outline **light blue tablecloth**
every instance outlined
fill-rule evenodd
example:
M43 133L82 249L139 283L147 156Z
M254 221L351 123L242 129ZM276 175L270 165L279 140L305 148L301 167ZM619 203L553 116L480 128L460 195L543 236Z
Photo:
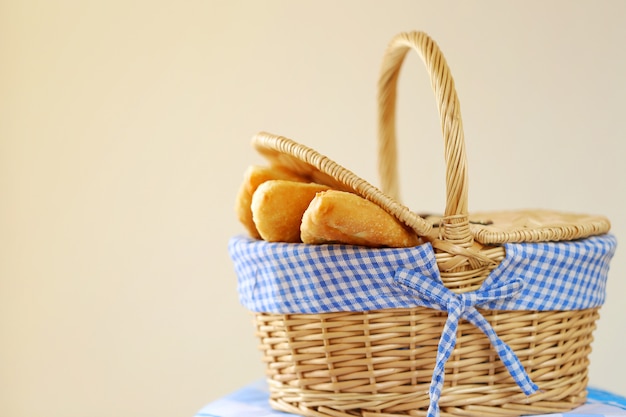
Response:
M226 396L208 404L199 411L195 417L291 417L296 415L282 412L271 409L268 402L268 390L265 380L260 380L244 387ZM626 416L626 398L609 392L593 388L588 388L588 400L586 404L570 412L561 414L549 414L550 417L566 416L571 417L611 417Z

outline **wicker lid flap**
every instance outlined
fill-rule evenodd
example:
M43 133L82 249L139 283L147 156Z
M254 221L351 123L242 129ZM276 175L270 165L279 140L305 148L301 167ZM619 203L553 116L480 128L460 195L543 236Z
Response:
M432 225L400 203L390 197L374 186L342 166L314 150L287 138L270 134L262 131L253 138L253 145L259 153L265 157L273 166L280 166L308 178L312 181L329 186L336 189L355 193L377 204L416 232L420 236L428 236L432 229Z
M437 231L441 218L436 216L422 217L349 170L311 148L307 147L287 138L263 132L253 137L253 147L274 166L280 166L306 177L315 182L327 185L336 189L355 193L375 203L415 231L420 237L437 237ZM559 212L548 210L518 210L470 214L470 229L475 240L484 244L497 244L511 242L532 242L572 240L607 233L610 228L610 221L602 216Z
M470 215L470 226L474 239L484 244L490 244L510 242L534 242L572 240L607 233L610 229L610 222L605 216L560 212L556 210L528 210L504 211L488 213L475 213Z

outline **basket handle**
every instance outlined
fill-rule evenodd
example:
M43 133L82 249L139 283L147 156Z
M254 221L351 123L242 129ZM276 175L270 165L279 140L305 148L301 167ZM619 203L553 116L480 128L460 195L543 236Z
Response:
M394 198L399 199L395 118L397 81L401 66L409 50L414 49L419 55L427 68L437 102L444 143L446 170L446 205L439 238L468 248L473 242L468 219L468 188L465 145L459 100L457 96L453 79L445 59L436 43L426 34L422 32L399 33L392 39L384 55L378 84L379 170L382 191Z

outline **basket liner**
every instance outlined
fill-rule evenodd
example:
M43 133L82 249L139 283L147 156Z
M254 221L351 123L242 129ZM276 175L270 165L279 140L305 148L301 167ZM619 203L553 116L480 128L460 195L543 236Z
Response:
M435 285L443 287L432 246L428 243L413 248L387 248L373 250L365 247L345 245L312 245L266 242L239 235L230 240L229 251L235 266L241 303L251 311L271 313L321 313L345 311L367 311L391 308L427 307L442 310L447 308L427 292L428 287ZM491 310L577 310L600 306L604 301L609 264L616 247L616 239L611 233L570 242L506 243L506 258L488 275L476 295L507 286L515 286L514 290L500 294L494 299L481 300L476 306Z

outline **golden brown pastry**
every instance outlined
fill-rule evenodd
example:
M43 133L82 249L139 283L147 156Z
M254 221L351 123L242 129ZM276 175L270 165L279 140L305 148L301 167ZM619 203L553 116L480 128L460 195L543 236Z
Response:
M321 191L328 190L329 186L313 183L305 183L282 180L268 180L258 186L252 197L251 210L254 223L258 232L264 240L272 242L289 242L296 243L300 242L300 227L303 214L316 194Z
M259 185L266 181L278 179L303 182L308 182L306 179L285 169L277 167L259 166L250 166L245 173L243 182L240 187L236 199L235 211L239 220L244 226L252 238L260 239L261 237L253 221L251 208L252 196Z
M332 190L318 193L304 213L301 226L301 242L312 244L329 243L341 243L374 247L409 247L419 245L419 240L416 234L406 228L390 214L374 203L355 194L341 191Z

